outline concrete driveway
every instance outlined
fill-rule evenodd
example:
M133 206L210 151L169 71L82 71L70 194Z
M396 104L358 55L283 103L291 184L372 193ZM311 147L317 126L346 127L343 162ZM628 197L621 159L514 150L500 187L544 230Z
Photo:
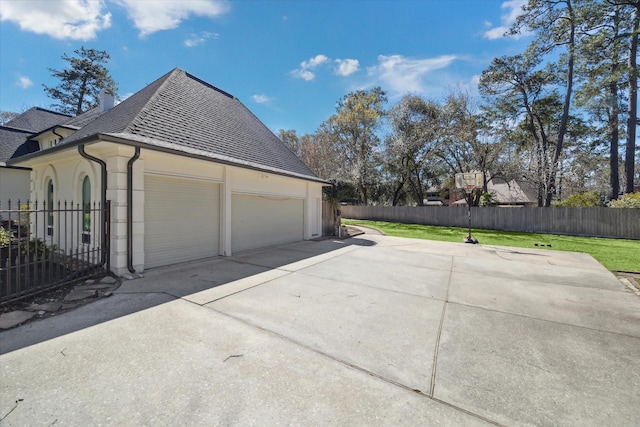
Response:
M219 258L148 271L143 278L126 282L114 295L69 312L0 333L0 424L9 426L38 425L388 425L638 425L640 421L640 299L591 257L583 254L459 244L366 235L341 241L304 242L228 258Z

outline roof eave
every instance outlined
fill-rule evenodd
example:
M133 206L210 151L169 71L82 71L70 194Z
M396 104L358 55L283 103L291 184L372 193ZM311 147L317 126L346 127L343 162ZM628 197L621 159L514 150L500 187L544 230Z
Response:
M36 133L33 133L29 139L33 139L47 132L52 131L59 128L68 129L68 130L77 131L80 127L61 125L55 125Z
M320 178L279 169L253 163L240 161L236 159L229 158L202 151L198 153L199 150L187 151L159 145L141 140L136 140L116 134L102 133L98 133L81 138L73 141L60 144L50 148L15 158L8 161L7 165L17 165L22 164L40 156L52 154L76 147L83 144L94 144L100 142L109 142L132 146L138 146L146 149L184 156L209 161L213 161L227 165L241 167L258 171L263 172L320 183L327 186L333 185L329 182Z

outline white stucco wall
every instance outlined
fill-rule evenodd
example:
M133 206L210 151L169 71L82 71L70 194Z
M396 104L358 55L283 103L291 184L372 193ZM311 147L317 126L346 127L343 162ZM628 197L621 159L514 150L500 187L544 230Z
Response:
M98 165L81 157L76 152L59 155L45 163L41 161L33 165L30 178L30 191L31 209L40 212L31 216L32 232L35 236L44 240L50 245L55 245L67 253L91 253L85 256L89 259L99 259L99 249L101 241L101 217L92 213L91 220L89 238L88 242L83 242L82 237L83 232L82 195L82 184L85 177L89 177L91 193L91 208L97 208L101 200L100 191L100 171ZM47 199L47 189L50 179L53 183L53 207L49 206ZM44 209L53 208L53 226L48 231L48 216Z
M233 194L260 195L301 199L304 204L304 238L309 239L320 236L322 228L321 208L322 184L314 182L267 173L145 149L141 149L140 158L134 163L133 174L133 266L138 273L144 271L144 225L145 215L144 176L148 174L204 180L220 184L220 255L231 255L231 203ZM92 199L99 201L101 196L100 171L99 165L81 157L76 148L67 151L34 159L31 176L31 199L45 201L47 196L47 184L50 178L54 184L54 199L78 202L82 200L82 181L86 175L90 177ZM102 142L86 146L86 152L106 162L107 166L107 199L111 201L111 238L110 263L113 272L119 275L127 274L127 163L134 153L134 147Z
M30 196L30 170L10 168L0 167L0 208L6 208L9 200L12 202L12 207L16 206L19 201L23 203L29 200Z

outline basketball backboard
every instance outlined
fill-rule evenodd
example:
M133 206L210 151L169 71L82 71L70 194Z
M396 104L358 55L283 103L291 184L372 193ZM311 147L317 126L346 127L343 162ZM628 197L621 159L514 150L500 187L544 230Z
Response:
M476 188L483 188L483 173L455 173L455 186L459 189L472 190Z

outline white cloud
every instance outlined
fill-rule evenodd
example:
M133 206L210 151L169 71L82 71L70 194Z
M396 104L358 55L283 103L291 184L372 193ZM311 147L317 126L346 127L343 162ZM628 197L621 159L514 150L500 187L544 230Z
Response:
M45 1L23 0L2 0L2 6L0 10L0 21L8 21L16 23L22 30L50 36L57 39L90 40L96 37L97 32L111 27L111 13L103 12L104 0L51 0Z
M448 67L457 57L453 55L444 55L436 58L414 59L405 57L401 55L390 55L392 56L378 55L379 65L367 68L368 75L373 77L386 89L399 93L421 93L425 92L424 80L428 74L436 70Z
M270 100L271 99L267 96L263 94L254 94L252 97L253 101L260 104L268 103Z
M309 81L314 79L315 78L315 74L308 70L295 69L290 73L295 77L300 78L306 81Z
M507 10L501 17L501 25L493 28L490 28L493 25L489 22L485 21L485 26L490 27L484 34L484 37L490 40L501 39L499 38L510 37L516 40L530 34L529 32L524 32L518 35L510 36L505 36L505 34L516 20L518 16L523 14L522 8L526 5L528 0L509 0L502 3L501 8Z
M300 64L301 68L304 69L314 68L328 61L330 59L324 55L320 54L319 54L314 57L309 59L309 61L302 61Z
M334 74L342 76L348 76L356 72L359 68L359 61L356 59L336 59L335 61L339 66L334 70Z
M213 33L204 31L196 34L190 34L188 38L184 42L185 47L194 47L200 45L204 43L209 39L219 39L219 33Z
M34 85L31 79L25 76L19 75L18 78L16 85L22 88L26 89Z
M300 68L292 70L290 74L297 78L300 78L306 81L314 80L316 74L310 70L315 68L324 63L328 62L329 58L322 54L318 54L307 61L302 61L300 64Z
M190 17L191 15L209 17L216 17L226 12L228 8L224 2L213 0L189 0L191 1L177 0L145 1L135 0L116 0L117 3L125 8L129 17L140 32L140 36L143 37L158 31L172 29L176 28L182 21Z
M509 30L509 26L500 26L488 30L484 33L484 37L490 40L501 39L499 38L508 37L504 34Z

